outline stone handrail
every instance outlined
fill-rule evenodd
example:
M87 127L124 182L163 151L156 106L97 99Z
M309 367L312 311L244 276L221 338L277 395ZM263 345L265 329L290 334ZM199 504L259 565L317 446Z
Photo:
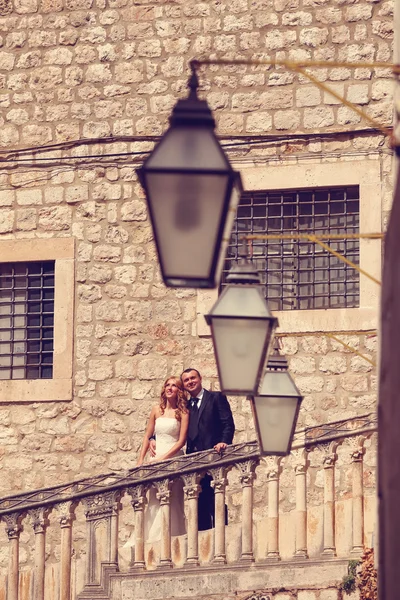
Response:
M69 600L78 593L81 598L107 598L110 576L119 572L119 522L121 511L121 497L128 494L134 519L135 543L129 570L130 574L146 572L149 567L168 569L177 565L173 550L179 544L180 566L192 567L228 564L230 560L227 550L232 537L240 528L238 561L243 565L282 559L280 530L284 516L280 507L282 459L275 456L260 460L258 445L255 441L229 446L223 455L206 451L148 464L126 471L108 473L48 488L0 498L0 518L5 523L9 544L9 557L6 600L18 600L21 583L19 560L22 523L28 515L34 537L33 600L44 600L46 565L46 535L49 514L56 515L60 530L60 543L58 573L59 589L54 592L54 598ZM310 452L322 449L323 489L322 509L323 530L320 556L329 558L336 557L335 504L338 498L335 485L336 450L341 443L348 443L346 451L350 461L351 477L351 545L349 555L361 555L364 545L363 443L376 429L376 416L369 414L297 432L290 458L295 503L292 510L294 541L293 559L307 560L309 556L307 476ZM72 557L74 549L74 523L77 507L83 508L87 527L85 580L82 585L72 584ZM146 506L146 492L152 485L157 489L163 523L161 539L157 550L148 550L144 534L144 518ZM206 472L212 476L215 495L215 521L213 530L198 532L197 504L200 487L199 480ZM181 542L172 539L170 523L170 493L172 482L177 479L183 480L187 533ZM264 478L267 502L265 538L266 553L260 556L255 537L259 523L255 519L256 470ZM231 502L227 475L232 470L239 474L240 518L233 529L225 526L225 504ZM207 558L201 555L199 544L205 537L211 553ZM157 565L149 565L149 556L158 555Z

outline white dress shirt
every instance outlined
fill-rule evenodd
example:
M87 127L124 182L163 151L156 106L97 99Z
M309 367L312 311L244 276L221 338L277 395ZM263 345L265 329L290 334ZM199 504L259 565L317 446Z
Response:
M198 400L197 406L199 410L202 400L204 393L204 388L202 388L200 392L199 392L197 396L192 396L192 398L196 397Z

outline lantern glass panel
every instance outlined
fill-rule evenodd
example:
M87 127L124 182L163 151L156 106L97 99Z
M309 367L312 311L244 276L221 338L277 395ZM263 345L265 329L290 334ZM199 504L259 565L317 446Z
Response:
M152 201L151 207L154 232L157 239L159 254L162 265L164 278L203 278L210 274L216 245L222 234L223 220L227 207L227 191L229 180L227 175L184 174L150 173L145 176L149 194Z
M271 320L244 318L227 318L212 316L212 322L214 347L217 359L220 382L222 390L228 393L250 393L256 391L258 384L258 378L260 371L264 366L266 350L269 343L271 332Z
M252 285L238 285L232 284L225 288L225 289L211 311L211 316L231 316L260 318L271 317L272 316L258 286Z
M214 134L212 129L186 126L184 127L171 127L168 131L163 139L155 149L146 162L146 169L178 169L183 170L187 169L206 170L230 170L227 160Z
M259 435L260 448L262 454L287 454L290 450L291 440L296 420L299 401L298 397L255 396L253 400L253 409Z
M260 395L267 395L280 397L281 396L289 396L298 397L301 395L294 382L289 372L286 369L281 371L267 370L265 373L261 386Z

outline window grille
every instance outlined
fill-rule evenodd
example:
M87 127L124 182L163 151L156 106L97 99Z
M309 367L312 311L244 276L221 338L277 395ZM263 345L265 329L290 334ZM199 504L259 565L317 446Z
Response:
M0 379L52 379L53 371L54 305L54 297L55 261L43 261L41 262L28 262L4 263L0 264Z
M346 308L359 307L359 272L316 244L300 239L277 240L253 240L251 244L253 261L260 274L265 296L271 310ZM359 233L359 186L308 189L244 192L240 201L222 275L221 286L226 285L226 277L233 261L237 261L243 244L241 236L247 234L293 234L309 233L314 235L331 233L340 234ZM344 239L340 240L325 240L331 247L354 263L359 265L359 239Z

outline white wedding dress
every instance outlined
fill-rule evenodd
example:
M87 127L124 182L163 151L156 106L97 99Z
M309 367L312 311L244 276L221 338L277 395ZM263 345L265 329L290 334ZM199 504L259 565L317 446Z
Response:
M180 427L181 423L174 417L158 417L155 422L156 452L156 456L150 461L156 461L166 453L179 439ZM148 501L145 513L145 526L144 538L146 542L151 542L161 540L161 514L159 501L156 496L157 490L153 485L148 492ZM179 479L173 481L170 500L171 530L171 536L177 536L186 534L184 509L183 488L183 482ZM174 456L178 456L184 454L182 449Z
M155 424L155 429L154 434L156 438L156 456L149 461L151 462L159 460L179 439L180 427L181 423L174 417L157 417ZM155 542L161 540L161 518L160 503L156 496L157 491L154 485L147 491L147 504L145 509L144 522L144 538L145 542ZM183 490L183 483L181 479L173 480L170 499L171 535L176 536L182 535L186 533ZM135 544L135 531L125 544L123 548L133 547ZM183 455L183 450L180 450L176 455Z

